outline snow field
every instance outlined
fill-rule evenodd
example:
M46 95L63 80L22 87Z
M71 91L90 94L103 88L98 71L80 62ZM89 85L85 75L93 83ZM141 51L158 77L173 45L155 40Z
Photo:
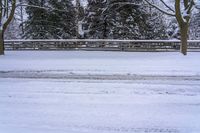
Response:
M0 57L0 119L0 133L96 133L200 133L200 83L199 78L200 70L199 53L190 53L185 57L178 53L135 53L113 52L85 52L81 51L77 52L34 52L29 51L25 52L7 52L5 56ZM149 76L149 78L135 78L134 75L139 76ZM85 76L94 76L98 78L85 78ZM112 78L101 78L101 76L110 77ZM79 76L80 78L73 78L73 76ZM125 78L133 75L133 78ZM41 75L46 75L43 79ZM158 78L154 77L161 76Z

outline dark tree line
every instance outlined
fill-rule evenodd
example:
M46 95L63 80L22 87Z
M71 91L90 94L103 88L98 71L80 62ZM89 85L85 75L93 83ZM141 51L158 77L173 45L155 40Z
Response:
M156 11L150 10L149 11L149 6L145 7L142 2L141 0L133 0L135 1L130 0L124 1L126 0L114 0L104 1L102 2L93 0L89 0L88 6L86 10L87 14L85 18L86 21L89 26L89 31L87 37L94 38L101 38L124 39L155 39L159 38L162 39L167 37L166 35L165 26L164 22L162 20L162 16L159 16Z
M151 9L148 5L144 6L144 3L140 0L88 0L88 6L83 8L77 0L74 4L72 0L27 0L28 4L32 5L36 5L44 8L27 7L26 11L28 15L27 21L25 23L25 27L23 36L24 38L43 39L51 39L84 38L109 39L163 39L167 37L165 24L163 21L163 16L159 14L154 10Z

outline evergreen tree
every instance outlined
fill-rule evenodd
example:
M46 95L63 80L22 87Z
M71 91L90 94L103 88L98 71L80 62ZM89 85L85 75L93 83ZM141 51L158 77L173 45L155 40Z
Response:
M75 17L76 29L76 38L78 39L85 38L85 33L83 27L84 29L84 24L85 10L83 6L81 4L81 0L76 0L75 3L75 10L76 8L75 12L76 10L75 15L76 13Z
M49 35L48 30L51 27L47 26L49 25L48 19L47 21L48 15L48 11L44 9L40 8L31 7L27 7L26 10L26 11L28 15L27 21L25 23L25 27L24 36L25 38L42 39L47 39ZM27 0L27 2L29 5L33 5L41 7L45 7L46 3L47 5L47 0Z
M128 1L120 0L122 1L116 0L111 0L107 11L108 16L109 34L110 38L119 39L139 39L141 38L145 27L147 27L146 22L146 13L143 11L141 6L140 5L141 1L139 1L135 0L134 2L132 1L126 0ZM129 3L131 4L126 4L125 2ZM122 3L124 2L125 4Z
M162 20L166 20L165 19L162 13L157 12L157 10L153 9L149 8L151 9L144 9L148 11L147 12L145 16L146 16L146 27L142 30L144 31L143 36L142 38L145 39L166 39L168 37L166 27L166 23Z
M25 31L24 38L43 39L56 39L73 38L75 35L75 30L76 32L75 25L75 21L74 14L73 14L75 9L72 3L72 0L45 0L28 0L28 4L30 5L34 5L39 6L44 8L27 7L26 11L28 15L28 19L25 23Z
M190 25L190 39L200 39L200 11L197 11L193 16L193 18Z
M166 38L165 24L164 23L161 15L145 6L142 6L142 1L140 0L103 0L105 1L90 0L88 6L87 10L86 21L89 25L89 30L88 37L91 38L99 38L103 39L107 38L116 39L162 39Z
M48 21L53 23L50 25L53 27L50 32L52 37L50 38L54 38L59 39L61 38L64 39L71 38L75 38L76 34L76 26L75 19L74 15L75 9L74 5L72 4L72 0L49 0L49 5L54 9L49 12L49 16Z
M88 3L87 9L86 10L85 23L89 24L88 25L88 32L86 36L88 37L86 38L99 38L103 39L107 38L107 26L106 15L104 13L104 9L106 8L107 4L107 0L89 0Z

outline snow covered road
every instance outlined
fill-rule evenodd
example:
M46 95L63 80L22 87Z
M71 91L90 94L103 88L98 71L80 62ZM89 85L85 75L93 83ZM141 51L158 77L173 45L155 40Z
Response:
M0 56L0 133L200 133L200 61L199 63L200 53L190 53L185 57L177 53L134 53L112 52L7 52L5 57Z

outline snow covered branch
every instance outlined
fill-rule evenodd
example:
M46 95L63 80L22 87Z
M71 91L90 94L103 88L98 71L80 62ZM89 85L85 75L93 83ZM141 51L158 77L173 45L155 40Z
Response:
M53 10L62 12L66 12L66 10L62 10L58 9L45 6L45 7L35 5L31 5L22 3L23 4L20 3L15 6L17 7L24 6L25 7L29 7L42 9L47 10Z
M175 13L172 13L162 9L162 8L150 2L148 1L150 0L143 0L146 2L150 5L158 10L163 13L167 15L175 17ZM164 1L163 2L166 4ZM168 5L167 7L169 7ZM171 9L170 7L169 9ZM172 9L172 11L173 11L173 10Z

